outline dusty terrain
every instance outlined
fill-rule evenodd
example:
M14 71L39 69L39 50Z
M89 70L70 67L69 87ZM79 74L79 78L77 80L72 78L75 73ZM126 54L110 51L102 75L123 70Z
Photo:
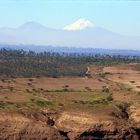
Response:
M24 78L13 78L1 77L0 80L0 140L24 140L28 139L30 140L34 139L39 140L74 140L103 139L129 139L136 140L140 139L140 71L136 69L135 70L133 65L118 65L120 66L101 67L93 66L89 66L89 69L87 77L71 77L49 78L44 77Z
M139 75L140 77L140 71L138 71L134 70L133 65L128 65L124 66L105 67L104 69L104 72L109 73L107 77L109 79L112 81L129 85L134 89L138 91L140 91L140 80Z

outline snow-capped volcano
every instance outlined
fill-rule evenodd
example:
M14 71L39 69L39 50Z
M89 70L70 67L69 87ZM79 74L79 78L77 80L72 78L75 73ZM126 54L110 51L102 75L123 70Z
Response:
M61 46L65 46L69 47L73 46L74 47L101 48L122 49L139 49L140 47L140 37L130 37L122 35L116 33L97 26L96 26L88 20L84 19L79 19L79 20L71 24L64 27L64 29L55 29L49 28L36 22L29 22L24 24L17 28L0 28L0 44L23 44L28 45L32 44L37 45L44 45Z
M73 23L64 27L65 31L66 30L72 31L71 30L73 31L74 30L82 30L88 28L94 27L94 24L90 21L83 18L81 18L79 19Z

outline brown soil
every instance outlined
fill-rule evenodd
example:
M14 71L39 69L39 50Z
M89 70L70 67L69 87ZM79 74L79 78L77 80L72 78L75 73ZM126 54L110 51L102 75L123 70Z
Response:
M104 68L104 72L109 73L107 77L109 80L114 81L120 83L126 84L130 86L134 89L138 91L140 91L140 72L133 69L133 65L127 65L123 66L118 66L106 67Z
M133 65L118 65L120 66L105 67L89 66L89 77L71 77L49 78L44 77L34 78L1 78L0 83L0 140L48 140L81 140L104 139L114 140L122 139L131 140L136 140L140 139L140 96L138 92L140 89L140 72L133 69ZM98 75L98 73L104 73L105 77ZM109 90L107 92L102 90L105 88Z

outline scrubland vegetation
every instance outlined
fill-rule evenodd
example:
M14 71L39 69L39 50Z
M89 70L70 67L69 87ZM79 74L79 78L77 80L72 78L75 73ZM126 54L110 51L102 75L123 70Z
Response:
M64 54L46 52L40 53L36 53L31 51L27 52L22 50L10 50L2 49L0 52L0 128L0 139L14 139L18 140L31 139L41 140L50 139L76 140L93 139L131 139L138 140L140 131L140 109L140 74L139 70L140 62L140 58L136 57L131 57L111 56L107 55L103 56L99 55L93 56L89 56L74 54Z
M56 77L63 76L85 76L85 74L87 70L87 66L92 64L97 65L108 66L108 65L128 63L136 63L140 62L140 58L134 57L129 58L129 57L114 56L104 55L106 56L98 55L92 56L88 56L76 54L70 54L60 53L62 54L56 53L46 52L38 53L31 51L27 52L22 50L11 50L1 49L0 52L0 75L13 76L17 77L21 76L25 77L42 76ZM100 76L104 76L103 74L99 73Z

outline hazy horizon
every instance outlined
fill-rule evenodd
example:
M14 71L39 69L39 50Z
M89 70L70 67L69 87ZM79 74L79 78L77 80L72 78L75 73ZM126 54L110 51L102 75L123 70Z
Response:
M83 18L88 20L93 24L110 30L121 34L128 35L140 36L140 27L139 29L140 21L139 15L140 11L140 2L138 1L126 1L122 0L118 1L107 1L109 0L101 1L94 1L86 0L81 1L77 0L76 1L70 0L66 1L60 0L56 1L56 0L49 1L51 0L39 0L41 1L35 0L19 0L21 1L15 0L3 0L5 1L0 1L0 17L1 21L0 23L0 27L17 27L27 22L32 21L39 22L39 23L51 28L62 29L66 26L73 23L79 19Z
M140 10L140 1L132 1L126 0L114 1L104 0L106 1L99 0L101 1L92 0L94 1L86 0L74 0L76 1L70 0L66 1L60 0L44 0L19 0L7 0L3 1L0 1L0 20L1 18L0 27L0 44L20 44L31 45L29 44L40 45L65 46L72 47L79 47L111 49L139 49L140 43L140 20L139 16Z

